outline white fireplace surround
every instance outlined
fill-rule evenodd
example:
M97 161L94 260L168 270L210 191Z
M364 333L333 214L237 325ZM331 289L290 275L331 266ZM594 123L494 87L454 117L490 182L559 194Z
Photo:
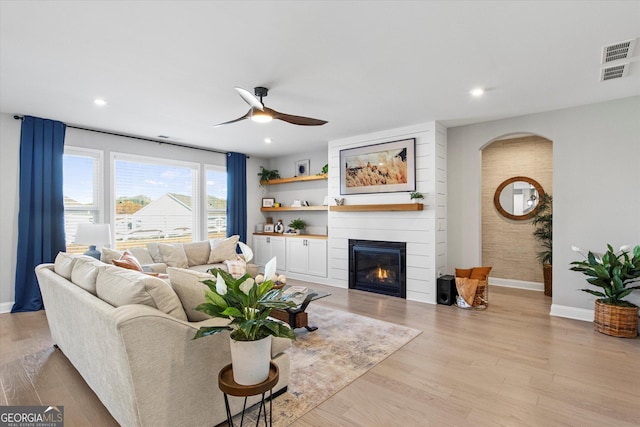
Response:
M353 195L340 195L340 167L339 150L410 138L416 138L416 190L424 194L424 211L341 212L330 211L328 222L329 235L328 254L328 282L333 285L348 289L348 240L353 239L407 242L407 299L436 304L436 280L439 274L445 274L447 245L446 216L447 181L446 164L446 129L434 121L424 124L338 140L329 141L329 200L339 197L345 197L345 205L358 204L377 204L410 203L409 192Z

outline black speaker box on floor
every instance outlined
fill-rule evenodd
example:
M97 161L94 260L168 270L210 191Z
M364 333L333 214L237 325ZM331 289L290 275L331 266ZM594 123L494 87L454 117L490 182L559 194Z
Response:
M454 304L457 293L454 276L450 275L445 275L437 278L437 304L450 305Z

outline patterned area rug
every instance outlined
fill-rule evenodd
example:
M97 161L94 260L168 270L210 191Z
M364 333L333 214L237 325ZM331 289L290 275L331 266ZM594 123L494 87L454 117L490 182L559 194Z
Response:
M310 325L319 326L317 331L309 332L305 329L296 329L296 340L288 351L291 359L291 376L287 392L275 398L273 402L273 425L280 427L288 426L307 412L320 404L420 334L418 330L328 308L311 304L308 308ZM254 425L258 408L256 404L247 414L245 421L246 425ZM234 417L234 424L239 425L240 417Z

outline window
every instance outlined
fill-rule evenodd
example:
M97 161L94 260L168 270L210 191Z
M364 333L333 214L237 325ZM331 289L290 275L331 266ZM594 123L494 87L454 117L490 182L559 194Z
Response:
M100 151L67 147L64 152L63 161L63 186L65 231L67 252L74 253L82 253L87 250L87 246L73 244L78 223L99 223L102 219L100 190L102 186L101 177L102 152Z
M188 163L122 155L113 156L113 167L115 216L112 225L115 230L115 247L120 250L132 247L143 246L150 241L160 241L164 243L189 242L198 235L197 220L198 207L197 200L197 165Z
M209 239L213 238L226 237L226 232L227 218L226 214L227 200L227 175L224 167L207 166L206 171L207 207L207 236Z

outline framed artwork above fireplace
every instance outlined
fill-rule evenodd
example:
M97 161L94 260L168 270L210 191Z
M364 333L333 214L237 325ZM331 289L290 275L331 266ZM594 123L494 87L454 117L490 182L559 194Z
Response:
M389 142L348 149L340 150L340 195L415 191L415 178L416 174L415 163L415 138Z

